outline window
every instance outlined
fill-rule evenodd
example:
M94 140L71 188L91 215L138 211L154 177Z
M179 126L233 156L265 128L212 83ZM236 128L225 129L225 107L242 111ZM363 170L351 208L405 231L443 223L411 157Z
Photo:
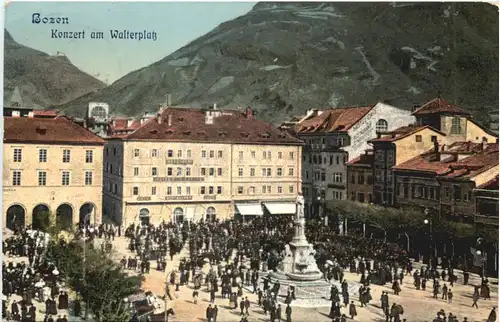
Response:
M333 182L338 183L342 183L343 181L343 177L342 173L334 173L333 176Z
M330 157L329 161L330 165L333 165L333 155L330 155Z
M288 170L288 174L289 176L293 176L294 174L294 168L289 168Z
M272 159L271 151L268 151L267 154L267 159L270 159L268 160Z
M376 124L376 132L387 132L388 128L388 124L386 120L382 119L379 119Z
M178 150L177 152L177 156L178 158L182 158L182 150Z
M167 150L167 157L171 158L172 156L173 158L173 150Z
M168 167L167 170L167 174L168 176L172 176L173 172L173 169L170 167Z
M356 179L354 172L351 177L351 183L354 184L356 183L355 177Z
M62 184L63 186L67 186L69 185L70 177L70 173L67 171L63 171L62 174Z
M340 191L334 191L333 194L333 198L336 200L342 200L343 198L343 193Z
M93 181L93 175L92 171L85 171L85 185L92 185Z
M368 193L368 202L370 203L374 202L373 201L372 193Z
M63 149L63 163L69 163L70 161L70 150L65 149L64 151Z
M239 159L242 160L244 156L243 151L239 151Z
M431 136L431 142L436 142L437 140L437 136Z
M46 184L46 172L44 171L40 171L38 174L38 185L41 186L45 186Z
M139 195L139 188L137 187L133 187L133 195L135 196Z
M209 174L210 176L214 176L215 172L215 169L213 168L209 168Z
M186 186L188 187L185 187L186 193L186 195L191 195L191 190L190 186Z
M420 135L416 135L415 138L416 142L422 142L422 136Z
M263 185L262 188L262 193L265 194L267 190L267 186Z
M305 175L306 179L309 179L309 172L307 171L305 171Z
M373 177L370 173L367 177L367 184L371 185L372 183L373 185Z
M266 168L262 168L262 176L265 177L267 173L267 172Z
M267 168L267 175L268 177L272 176L272 172L271 168Z
M181 167L177 167L176 176L182 176L182 168Z
M326 174L327 173L323 172L321 174L321 181L324 181L322 182L326 181Z
M134 172L134 176L138 176L139 174L139 168L138 167L134 167L133 170Z
M201 188L200 186L200 194L204 195L206 193L206 189L203 185Z
M265 151L263 151L263 159L266 159L267 155L267 152Z
M283 170L280 166L278 169L277 167L277 176L282 176L283 174Z
M277 191L280 195L282 192L282 186L278 186L277 189Z
M177 195L181 195L182 193L182 187L178 186L177 189Z
M218 158L222 158L223 156L223 151L222 150L218 150Z
M243 194L243 186L238 186L237 190L238 194Z
M365 200L365 194L361 192L358 192L358 201L360 202L364 202Z
M93 151L91 150L86 150L86 155L85 162L88 163L93 163Z
M157 157L158 155L158 150L157 149L153 149L151 155L153 157Z
M156 190L157 192L156 188L157 190L156 186L153 186L151 192L152 195L156 195Z
M212 149L209 153L210 158L214 158L215 157L215 153Z
M218 176L222 176L223 174L222 168L218 168L217 170L217 174Z
M289 187L289 193L294 193L294 187L295 186L291 185Z
M271 186L268 185L267 188L267 193L270 193L268 194L272 193L272 189Z
M187 150L186 152L186 156L187 158L191 158L191 150Z
M278 152L278 159L282 159L282 152Z
M462 132L461 118L459 117L454 117L452 120L451 130L451 134L461 134Z
M217 186L217 194L222 194L222 186Z
M139 149L134 149L134 157L139 157L140 153Z
M255 194L255 188L256 187L253 186L249 187L249 194Z
M116 156L117 152L117 151L116 147L113 147L113 155Z
M20 186L21 184L21 171L13 171L13 175L12 184L14 186Z
M201 175L202 176L206 176L206 168L201 168L201 173L200 171Z
M209 194L214 194L214 187L213 186L209 186Z
M461 187L459 186L453 186L454 200L459 201L461 200Z
M172 195L172 187L168 186L170 187L167 187L167 195Z
M289 152L289 159L292 160L294 159L294 152Z
M255 176L255 168L250 168L250 176L253 176L251 177Z
M243 175L243 168L238 168L238 176L242 177Z
M22 150L18 148L17 148L15 149L14 150L14 162L21 162L22 160Z
M251 151L251 157L254 158L255 158L256 154L255 155L255 151Z
M190 176L191 174L191 168L189 167L188 166L185 170L185 174L186 176Z
M365 180L364 175L363 173L362 173L360 174L358 174L358 184L364 184L364 178Z
M45 149L40 149L39 152L39 162L47 162L47 150Z
M340 158L337 154L336 159L336 163L337 165L340 164Z
M158 174L157 167L153 167L152 170L152 176L157 176Z

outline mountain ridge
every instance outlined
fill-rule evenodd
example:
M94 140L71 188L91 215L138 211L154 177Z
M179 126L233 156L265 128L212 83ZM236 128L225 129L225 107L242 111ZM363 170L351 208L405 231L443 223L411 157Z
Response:
M382 101L408 110L416 103L421 104L438 95L473 113L480 121L484 121L484 111L498 108L498 13L496 7L482 3L258 3L246 14L224 23L153 64L129 73L105 88L61 106L70 114L80 115L89 101L107 101L113 114L137 115L155 108L164 102L166 94L171 94L173 104L179 106L202 107L216 103L223 108L235 108L248 105L256 109L264 119L277 123L295 114L301 114L307 109L373 104Z

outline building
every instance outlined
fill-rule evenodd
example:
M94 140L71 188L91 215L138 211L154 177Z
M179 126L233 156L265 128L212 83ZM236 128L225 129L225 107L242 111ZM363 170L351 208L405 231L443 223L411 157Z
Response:
M63 116L49 117L36 117L37 113L30 112L28 116L20 116L4 117L3 174L3 226L13 230L14 226L38 225L38 220L43 212L54 216L67 227L85 219L93 223L101 223L102 185L102 165L104 140Z
M247 216L262 215L264 209L273 214L295 213L295 200L301 189L301 170L302 142L264 122L255 118L250 107L245 112L217 110L215 106L207 110L168 107L162 110L153 118L145 122L134 132L108 138L104 155L104 213L117 222L127 225L140 220L153 222L193 220L221 218L231 218L235 215Z
M475 221L476 225L487 226L498 226L499 205L498 198L499 200L499 178L497 174L494 178L478 186L473 190L473 194L475 198Z
M321 111L316 110L309 114L303 119L299 121L296 127L297 137L305 142L303 157L303 168L302 175L304 196L306 204L305 210L306 214L319 213L321 204L326 201L347 199L347 188L348 184L346 163L356 158L365 152L365 150L371 148L367 141L378 133L384 133L415 121L414 117L408 112L383 103L378 103L373 106L361 107L337 108Z
M348 178L347 193L348 199L352 201L357 201L363 203L373 203L373 170L372 168L374 159L373 150L369 149L364 152L365 153L347 163L347 180Z
M416 109L412 114L416 117L416 124L402 127L394 131L383 134L379 134L377 138L369 141L373 146L374 152L374 202L378 204L393 205L394 199L395 182L392 173L392 168L433 148L435 140L440 145L449 145L455 142L482 142L484 137L488 143L495 143L497 138L493 133L473 120L468 113L460 109L441 98L437 98Z
M498 143L487 143L485 139L482 143L462 142L456 142L448 146L441 147L436 143L434 148L393 168L396 183L395 206L412 208L431 211L445 218L473 223L476 212L482 210L485 216L492 216L490 206L485 205L484 200L478 202L476 195L484 185L494 184L494 180L498 177ZM497 198L496 210L498 207L498 196ZM498 212L493 215L498 216Z

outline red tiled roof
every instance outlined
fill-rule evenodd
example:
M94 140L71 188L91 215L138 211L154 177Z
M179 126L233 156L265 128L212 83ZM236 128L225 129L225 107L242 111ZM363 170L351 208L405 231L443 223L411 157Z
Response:
M354 125L374 107L372 106L365 107L357 107L335 108L326 110L321 113L321 115L305 120L299 124L298 129L299 134L300 133L329 132L345 132Z
M120 131L131 131L135 130L139 128L141 124L140 120L132 120L132 121L129 126L129 119L123 118L121 119L113 119L110 123L110 128L109 128L111 132Z
M474 176L489 169L494 166L498 165L498 143L488 143L487 147L481 151L480 148L481 144L477 144L470 149L465 149L467 142L459 142L449 147L455 147L444 152L461 152L472 151L472 155L456 162L451 158L441 161L439 155L432 150L420 155L394 167L393 170L428 172L432 172L440 177L455 178L465 178Z
M471 114L460 109L454 105L441 98L437 98L430 101L423 105L412 113L412 115L424 115L440 113L447 113L465 115L469 115Z
M56 110L33 110L33 113L35 117L39 116L44 117L55 117L58 115Z
M499 176L497 175L493 178L486 182L476 187L476 188L480 189L493 190L498 190L499 188Z
M62 116L58 116L54 118L20 117L4 117L4 143L18 142L23 143L55 143L78 144L92 144L101 145L105 143L103 139L83 127L76 124L66 117Z
M446 135L445 134L430 126L426 125L424 126L411 125L407 126L404 126L392 131L385 133L379 138L372 139L367 142L392 142L406 137L427 128L432 130L442 135Z
M367 154L365 153L350 161L345 164L349 165L354 166L360 165L358 166L369 165L371 166L373 163L374 155L372 154ZM368 151L373 151L373 149L371 149Z
M270 124L238 111L207 110L206 113L221 114L213 119L213 124L206 124L205 119L205 111L199 109L187 108L175 108L169 107L160 112L158 117L158 115L143 123L138 129L131 133L120 137L114 136L110 138L129 140L166 141L207 142L223 142L242 143L265 144L281 144L302 145L303 142L293 137L289 134L274 127ZM171 124L169 127L169 118Z

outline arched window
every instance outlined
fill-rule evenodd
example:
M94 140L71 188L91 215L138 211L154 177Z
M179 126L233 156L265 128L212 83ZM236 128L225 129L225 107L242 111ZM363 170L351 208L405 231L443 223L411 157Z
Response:
M175 223L182 223L184 221L183 210L183 209L179 207L174 210L174 217Z
M139 212L139 219L141 224L144 225L149 225L150 218L149 214L150 214L149 210L145 208L142 208Z
M461 118L459 117L455 117L452 119L451 134L462 134L462 129Z
M216 209L213 207L208 207L206 211L206 221L211 222L215 221L216 215Z
M388 124L386 120L384 119L379 119L376 124L376 131L377 133L382 132L387 132L388 128Z

